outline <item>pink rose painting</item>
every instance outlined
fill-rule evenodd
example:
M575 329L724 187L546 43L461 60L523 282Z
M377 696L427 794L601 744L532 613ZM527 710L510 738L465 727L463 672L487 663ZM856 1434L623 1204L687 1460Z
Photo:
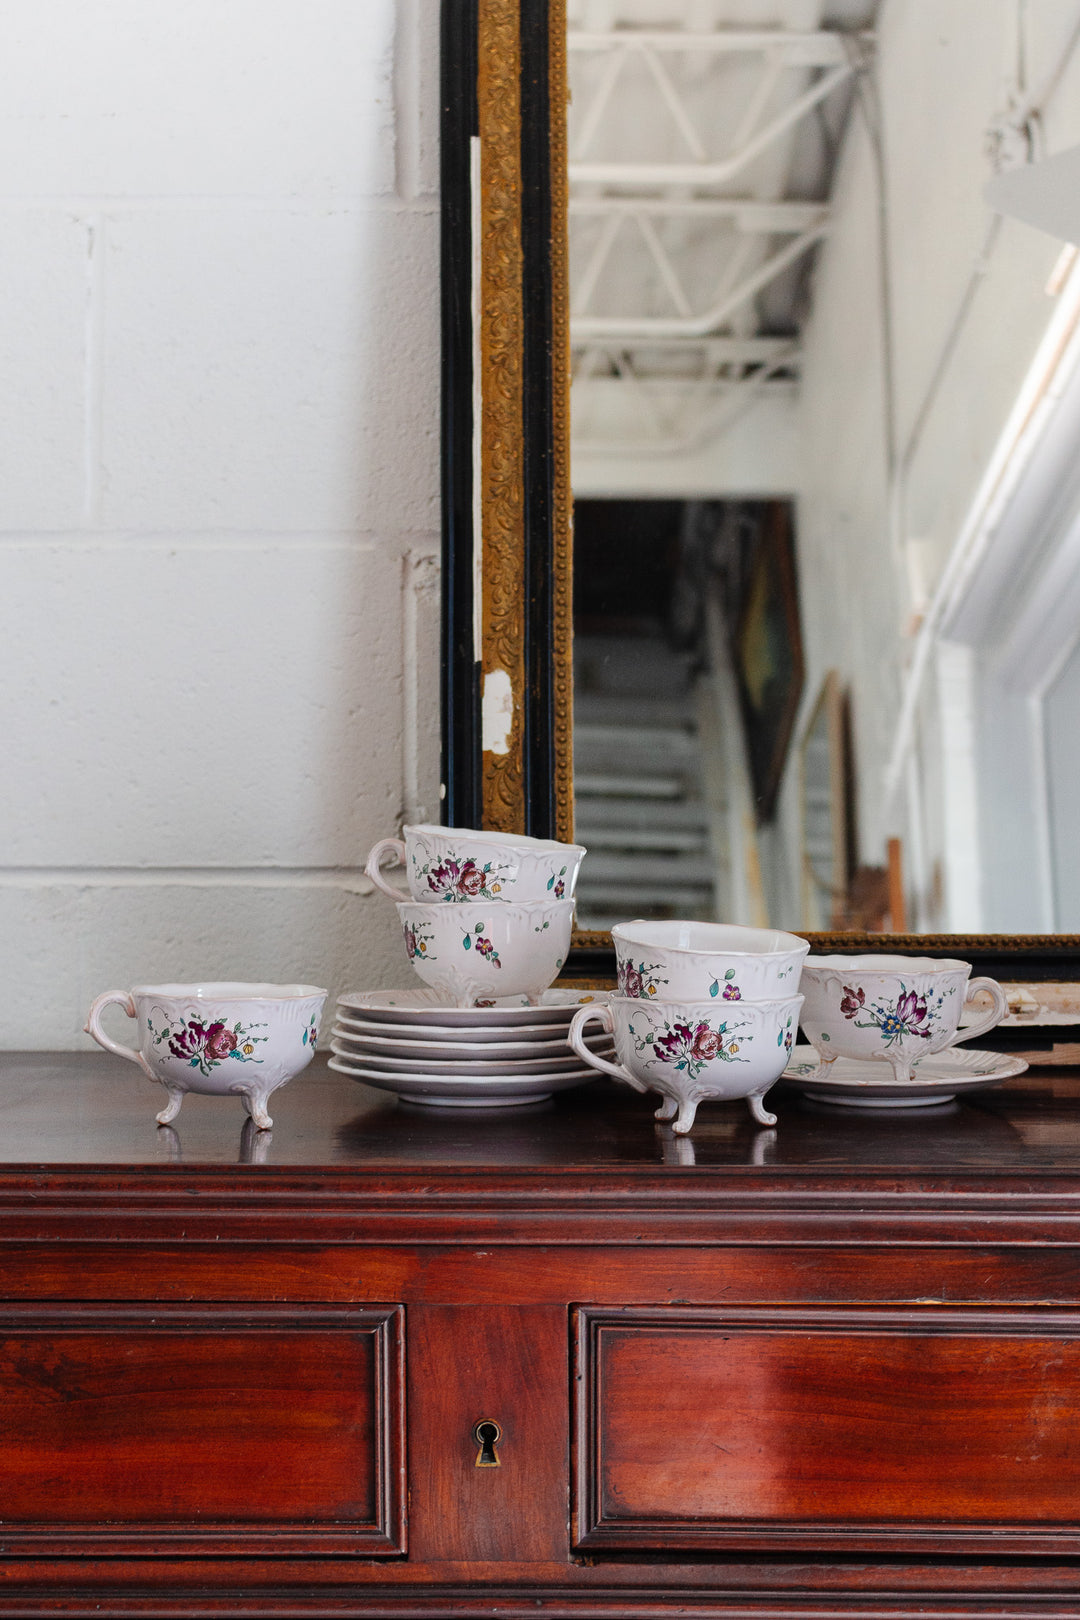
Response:
M487 861L482 867L472 858L462 858L452 854L439 861L416 866L416 871L432 895L452 902L457 901L489 900L498 896L502 889L502 877L506 868Z
M733 1031L726 1020L714 1028L706 1021L696 1022L678 1021L672 1024L665 1022L663 1034L651 1028L642 1036L631 1023L630 1030L639 1052L651 1050L657 1060L686 1072L690 1079L697 1078L704 1066L717 1060L725 1062L748 1060L739 1056L738 1026Z
M256 1045L265 1043L268 1038L257 1036L253 1031L267 1026L260 1024L245 1026L238 1020L231 1029L221 1020L205 1023L201 1020L181 1018L155 1030L152 1018L150 1024L155 1046L166 1042L171 1055L183 1060L206 1076L225 1060L261 1063L262 1059L256 1055Z
M656 996L660 987L669 981L658 977L659 964L647 965L643 962L636 964L628 960L619 963L617 974L618 987L621 994L631 999L646 999Z

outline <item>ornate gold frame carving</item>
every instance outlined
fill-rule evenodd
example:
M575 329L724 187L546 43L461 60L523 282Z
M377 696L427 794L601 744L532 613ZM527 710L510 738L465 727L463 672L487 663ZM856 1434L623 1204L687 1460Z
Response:
M508 679L512 706L506 752L484 747L482 772L483 826L507 832L524 829L523 698L525 675L523 623L524 580L523 563L524 490L522 425L524 328L521 226L521 157L519 0L479 0L477 85L481 191L480 270L481 532L475 542L480 549L482 592L480 667L482 703L491 704L493 676L502 671Z
M479 358L481 518L482 644L479 653L481 689L491 702L491 676L503 671L508 679L512 707L506 752L482 748L483 825L503 832L523 831L526 827L523 704L526 678L523 615L527 584L524 573L525 496L522 427L524 400L524 302L523 293L520 50L521 0L478 0L477 116L480 141L481 221ZM573 835L572 754L571 585L568 395L568 325L565 130L566 81L565 2L550 0L548 22L550 123L552 323L553 327L553 508L554 512L553 653L556 836L570 841Z

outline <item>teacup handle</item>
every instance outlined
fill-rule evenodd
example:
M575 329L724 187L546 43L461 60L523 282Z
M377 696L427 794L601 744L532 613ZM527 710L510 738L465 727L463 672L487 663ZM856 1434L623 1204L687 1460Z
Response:
M961 1040L967 1041L984 1033L999 1024L1009 1011L1007 998L999 983L990 977L980 977L969 981L964 1006L968 1005L976 992L985 990L991 995L993 1002L992 1008L984 1017L973 1025L960 1028L947 1044L949 1048Z
M106 1007L112 1004L121 1005L128 1017L133 1019L137 1016L133 998L129 992L113 991L100 994L92 1004L83 1030L106 1050L136 1063L151 1080L157 1078L140 1051L117 1043L108 1036L101 1025L101 1014Z
M404 866L406 857L405 844L400 840L393 838L385 838L376 843L370 852L365 867L365 873L379 891L398 902L408 898L407 893L387 883L382 877L380 868L384 855L391 852L395 859L389 864Z
M646 1089L637 1078L620 1065L611 1062L595 1053L586 1045L584 1037L585 1030L590 1021L597 1020L607 1034L613 1034L614 1021L610 1008L603 1004L593 1006L588 1004L573 1016L568 1031L568 1042L574 1050L586 1063L609 1074L639 1092L644 1093Z

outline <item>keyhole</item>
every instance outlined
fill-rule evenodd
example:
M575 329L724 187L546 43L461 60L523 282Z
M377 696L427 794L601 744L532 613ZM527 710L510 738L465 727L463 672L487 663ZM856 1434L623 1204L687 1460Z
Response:
M473 1437L479 1447L475 1467L496 1467L501 1466L495 1447L502 1437L501 1427L492 1420L482 1420L474 1426Z

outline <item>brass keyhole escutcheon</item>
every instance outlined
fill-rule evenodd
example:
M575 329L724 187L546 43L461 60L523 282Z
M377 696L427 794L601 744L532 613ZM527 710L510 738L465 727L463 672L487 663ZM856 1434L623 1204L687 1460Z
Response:
M500 1467L501 1463L496 1451L496 1445L501 1441L502 1433L500 1425L492 1420L481 1420L473 1428L473 1438L479 1447L475 1464L476 1468L487 1467Z

